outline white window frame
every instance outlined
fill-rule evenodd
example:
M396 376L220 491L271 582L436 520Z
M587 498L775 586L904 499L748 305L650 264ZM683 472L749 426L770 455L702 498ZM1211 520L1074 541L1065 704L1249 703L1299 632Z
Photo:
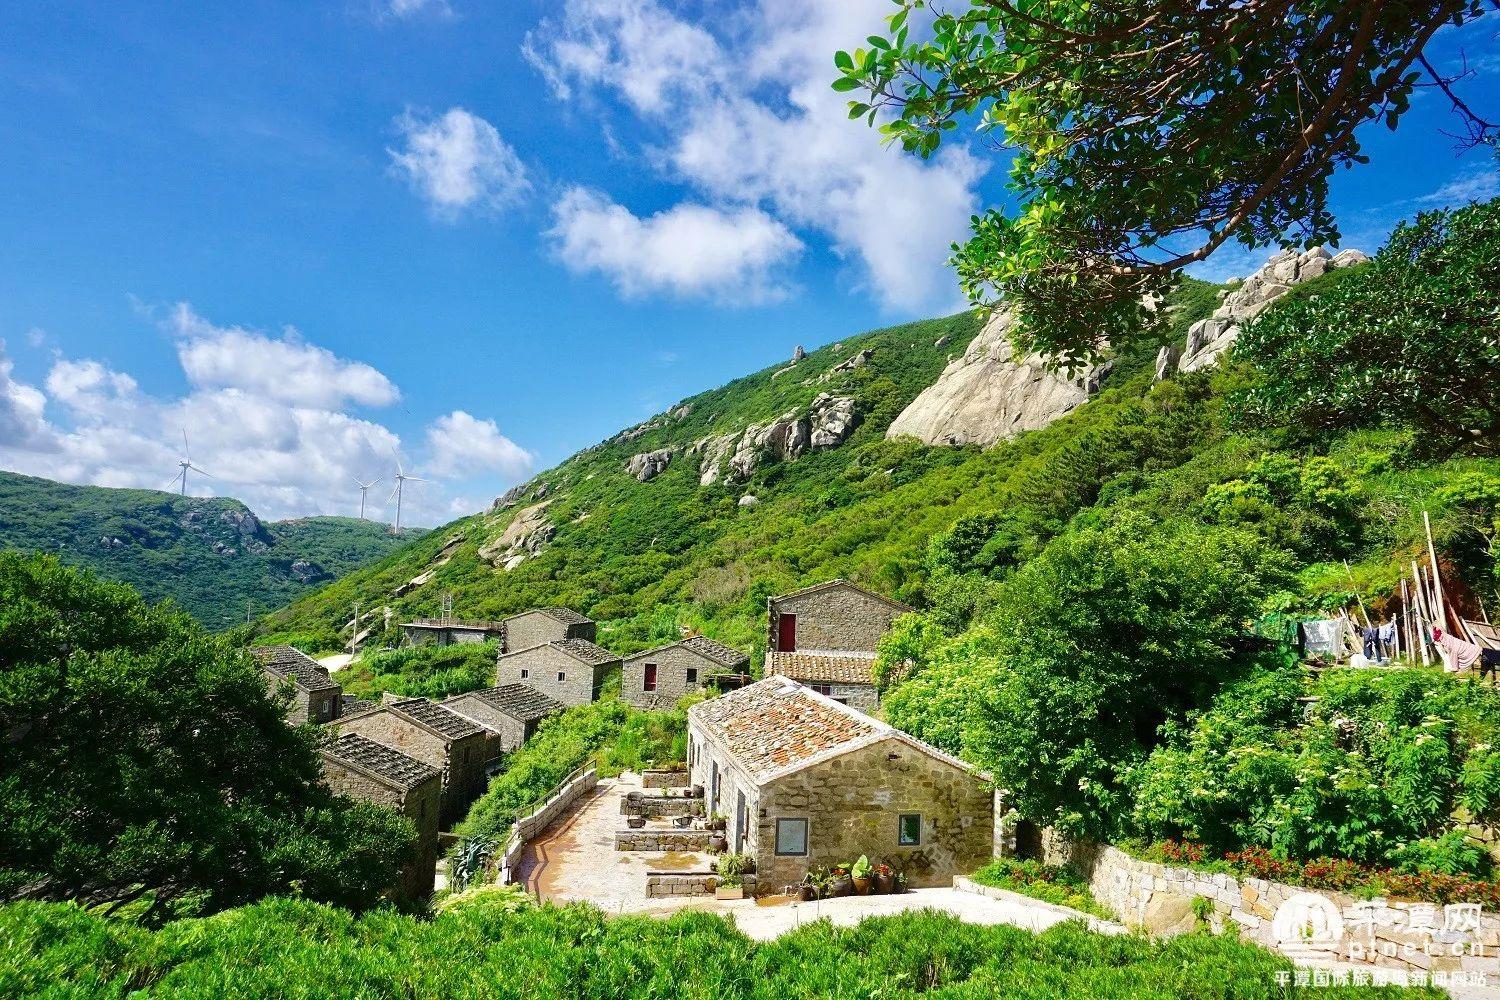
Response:
M774 854L778 857L808 857L810 844L810 820L806 817L778 817L775 822L774 835ZM782 846L782 826L785 823L793 824L800 823L802 827L802 851L783 851Z

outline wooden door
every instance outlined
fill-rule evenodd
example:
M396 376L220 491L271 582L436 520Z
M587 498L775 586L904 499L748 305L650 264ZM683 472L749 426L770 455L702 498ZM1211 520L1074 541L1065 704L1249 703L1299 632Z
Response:
M778 651L792 652L796 651L796 626L797 618L796 614L781 613L778 617L778 636L777 647Z

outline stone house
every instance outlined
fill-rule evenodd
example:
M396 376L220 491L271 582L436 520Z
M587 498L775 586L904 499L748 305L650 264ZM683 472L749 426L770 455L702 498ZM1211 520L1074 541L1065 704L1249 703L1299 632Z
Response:
M484 728L491 736L490 760L494 760L501 754L514 751L531 738L541 720L547 716L563 711L566 706L555 699L525 684L516 683L470 692L451 697L440 704Z
M809 868L851 863L861 855L906 871L913 887L943 886L987 863L993 855L994 798L989 777L972 766L903 732L784 677L774 676L688 709L690 779L705 788L706 809L726 815L730 848L754 856L761 888L774 893L801 880Z
M519 652L554 642L577 639L593 642L596 638L596 625L591 619L569 609L548 607L535 609L511 616L503 620L502 651L508 653Z
M404 868L398 891L407 899L421 899L431 895L434 887L436 862L439 854L438 828L441 805L442 776L439 770L399 751L352 733L346 733L320 751L324 781L335 793L349 798L360 799L393 809L411 820L418 832L418 855Z
M289 724L294 725L327 723L335 720L341 715L342 699L341 686L332 680L326 668L290 645L254 648L251 653L266 676L269 688L274 694L288 687L292 696L285 715Z
M738 686L750 671L750 658L747 654L703 636L694 636L624 658L622 665L621 697L635 706L644 709L670 708L685 694L698 690L716 678L723 677L731 679L725 686Z
M442 777L442 806L439 819L444 826L458 819L470 803L484 791L488 758L487 734L481 727L444 706L424 699L395 699L374 710L342 721L341 732L357 734L401 752L439 770Z
M588 704L599 697L605 678L622 663L618 656L588 640L569 638L514 652L502 653L497 659L496 685L525 684L569 706Z
M791 677L836 700L867 712L877 709L880 695L872 673L878 644L896 617L911 611L910 607L839 578L768 600L768 639L765 674Z
M478 644L491 640L502 641L505 629L503 623L486 621L466 622L449 619L419 619L415 621L401 624L405 646L431 645L444 646L459 644Z

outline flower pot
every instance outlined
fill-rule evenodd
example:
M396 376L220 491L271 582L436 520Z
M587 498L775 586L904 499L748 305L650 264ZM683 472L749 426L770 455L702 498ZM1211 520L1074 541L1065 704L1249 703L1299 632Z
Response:
M908 881L905 875L898 874L894 878L892 891L897 894L905 893L908 889Z
M692 824L692 817L689 815L683 815L674 818L674 825L680 829L686 829Z
M643 816L630 816L626 818L628 826L633 829L640 829L644 827L647 819Z
M889 874L883 875L877 872L873 876L873 892L880 894L887 894L893 891L895 878L893 874Z
M838 876L833 879L830 885L828 895L832 897L840 897L849 895L852 891L853 887L853 881L847 876Z
M704 798L704 786L700 784L695 784L690 790L691 797L699 799Z
M736 886L720 886L715 889L715 898L721 900L738 900L744 898L744 889L742 885Z
M853 889L856 894L863 896L869 894L871 888L872 878L868 877L856 877L852 878Z
M709 847L710 851L714 853L720 853L726 851L728 846L727 837L721 833L717 832L710 838Z
M818 893L815 886L808 884L804 884L799 887L799 896L801 901L806 902L815 901L818 897Z

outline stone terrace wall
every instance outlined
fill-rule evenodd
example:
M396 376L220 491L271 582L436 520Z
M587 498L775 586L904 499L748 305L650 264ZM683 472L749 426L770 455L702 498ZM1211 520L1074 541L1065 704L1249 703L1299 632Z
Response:
M719 878L714 872L649 872L647 876L646 894L648 898L712 895ZM757 881L755 874L745 874L743 878L744 894L747 899L756 895Z
M527 845L577 801L598 786L597 768L590 767L585 770L577 772L560 786L556 792L534 811L516 822L500 864L498 882L503 885L511 883L519 861Z
M687 771L645 770L642 775L642 788L680 788L689 786L690 777Z
M652 829L628 829L615 832L615 847L616 851L669 852L675 851L688 852L707 852L713 833L701 830Z
M1322 892L1256 878L1243 878L1139 860L1113 847L1103 846L1094 851L1090 879L1093 896L1116 912L1126 925L1161 935L1190 931L1198 922L1193 910L1195 898L1207 900L1213 907L1208 923L1216 930L1236 926L1241 937L1293 957L1334 959L1416 974L1485 973L1492 982L1500 973L1500 915L1484 914L1475 907L1360 900L1342 893ZM1335 930L1325 941L1301 943L1286 940L1286 928L1276 926L1278 913L1290 900L1292 912L1311 898L1316 909L1318 896L1336 908Z
M699 817L704 815L704 799L681 796L651 795L632 796L628 795L620 800L620 811L623 816L643 816L647 818L672 818L682 816L690 816Z

